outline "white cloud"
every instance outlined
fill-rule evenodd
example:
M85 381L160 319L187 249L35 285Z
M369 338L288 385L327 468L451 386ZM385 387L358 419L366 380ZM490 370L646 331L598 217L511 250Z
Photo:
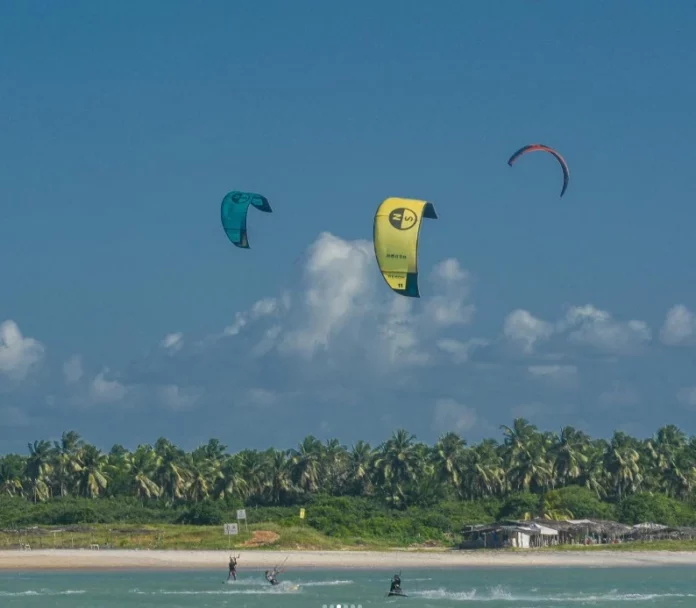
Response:
M610 353L627 355L639 353L652 339L651 328L642 320L617 321L607 312L590 305L571 307L560 321L553 324L535 317L526 310L518 309L509 314L505 321L503 332L507 339L521 346L524 352L528 354L534 352L538 343L550 339L554 334L559 335L565 334L571 343L584 344Z
M435 404L435 414L433 424L433 429L440 433L453 432L460 434L473 428L477 421L477 415L474 409L459 403L451 398L439 399Z
M262 339L251 349L251 355L255 357L260 357L265 355L273 350L278 345L279 339L282 333L282 325L275 325L265 330Z
M682 305L676 305L669 310L659 336L664 344L671 345L677 345L691 340L696 333L696 317L689 309Z
M471 339L464 342L457 340L448 338L444 338L437 341L436 346L441 350L451 355L454 363L464 363L468 361L472 354L477 348L488 345L489 341L481 339Z
M537 342L550 338L553 333L553 326L549 323L533 316L530 312L522 309L515 310L506 317L503 330L505 336L511 341L520 345L525 353L532 353Z
M563 383L570 383L576 380L578 370L576 366L572 365L532 365L527 368L529 373L533 376L539 378L551 380Z
M288 310L291 302L289 294L285 294L280 298L264 298L254 303L249 311L236 313L234 322L223 330L223 336L236 336L249 323L256 321L262 318L280 314Z
M470 293L470 276L469 272L461 268L458 261L453 258L449 258L436 265L432 274L434 282L444 293L440 295L431 296L428 300L426 305L427 313L436 324L442 326L462 325L470 323L475 313L476 307L472 304L464 304Z
M25 378L31 367L39 363L45 354L45 347L37 340L23 336L17 324L10 319L0 325L0 371L15 380L21 380Z
M573 328L577 328L570 332L569 339L575 342L587 344L599 349L621 354L632 354L651 341L652 335L650 328L645 322L637 320L630 320L626 322L615 321L609 313L598 309L591 305L573 307L569 309L564 320L559 325L559 330L567 330Z
M334 336L348 325L351 320L362 316L370 309L373 290L375 265L372 245L368 240L346 241L329 233L322 233L311 248L308 263L305 271L307 282L304 301L306 316L302 326L286 335L281 345L283 351L310 357L318 350L325 350Z
M90 394L93 400L101 402L110 402L119 401L124 398L127 392L127 388L122 384L115 380L107 380L105 375L109 373L109 368L105 368L94 378L90 387Z
M251 357L262 357L274 350L283 355L311 359L320 351L326 364L335 365L337 357L359 358L377 373L399 366L428 363L431 359L437 331L447 327L469 323L476 308L467 302L470 292L470 276L455 259L444 260L434 268L431 277L435 286L434 293L415 300L394 294L382 283L371 242L364 240L347 241L327 232L321 234L309 249L302 287L294 297L298 302L290 316L290 295L286 293L280 298L265 298L255 303L249 311L236 313L234 322L224 330L222 336L235 336L257 322L272 319L274 325L259 328L261 335L250 348ZM203 350L220 339L219 335L200 342Z
M420 344L417 332L417 321L411 313L412 309L412 302L408 299L400 297L393 299L386 321L378 326L376 335L378 336L376 353L378 361L386 361L391 366L397 365L422 364L427 363L430 359L429 355L419 348Z
M576 373L577 369L575 366L565 365L533 365L527 367L530 374L541 377L548 376L555 376L561 374Z
M66 383L73 384L77 382L82 378L84 373L83 370L81 357L79 355L75 355L63 364L63 374L64 374Z
M185 390L174 384L158 387L157 393L160 400L166 407L176 411L191 409L200 399L203 392L199 389L193 389Z
M161 347L167 351L172 353L177 352L183 347L183 334L180 332L174 332L176 333L171 333L165 336L161 343Z

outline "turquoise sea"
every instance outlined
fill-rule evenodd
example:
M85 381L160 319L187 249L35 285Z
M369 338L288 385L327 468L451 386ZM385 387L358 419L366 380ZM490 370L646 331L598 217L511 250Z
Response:
M489 608L505 607L548 608L591 606L598 608L623 606L676 608L696 606L696 571L687 567L611 568L535 568L508 568L402 571L403 590L410 595L405 598L385 598L391 573L379 571L288 570L281 579L282 585L273 588L265 582L261 570L240 570L238 581L225 584L226 572L186 571L179 572L127 571L95 572L49 572L0 573L0 608L331 608L398 606L445 608L480 604Z

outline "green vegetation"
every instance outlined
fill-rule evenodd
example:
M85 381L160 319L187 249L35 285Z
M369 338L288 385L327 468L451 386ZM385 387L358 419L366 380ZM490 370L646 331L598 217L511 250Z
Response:
M236 546L295 548L450 546L458 542L463 524L524 517L612 519L630 524L649 521L672 525L696 525L693 490L696 479L696 442L674 426L661 427L653 438L640 440L617 431L609 441L591 438L569 426L556 433L540 431L523 419L516 419L511 427L503 426L503 442L490 439L471 446L454 433L444 434L433 447L416 441L414 436L401 429L376 449L361 441L348 450L335 439L322 443L310 435L295 450L244 450L233 455L215 438L188 454L164 438L131 452L118 444L105 454L72 431L63 434L60 441L30 443L28 455L7 454L0 459L0 528L6 530L0 544L12 544L13 530L36 526L66 529L60 535L44 534L37 540L44 546L70 542L83 545L92 542L124 547L226 548L228 539L221 535L221 523L236 521L236 509L246 507L249 527L232 540ZM306 520L299 519L299 507L306 508Z

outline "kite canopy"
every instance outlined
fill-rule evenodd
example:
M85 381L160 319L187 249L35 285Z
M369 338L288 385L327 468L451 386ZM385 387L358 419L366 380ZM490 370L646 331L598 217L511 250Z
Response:
M437 219L437 214L432 204L421 200L398 198L388 198L381 203L376 213L374 221L373 237L375 253L382 276L391 289L401 295L411 297L420 297L418 285L417 252L422 218Z
M221 206L221 220L223 228L229 239L233 244L240 248L249 248L246 225L247 215L249 205L252 205L262 212L273 213L266 197L259 194L236 191L231 191L223 199Z
M567 164L561 155L557 151L543 144L532 144L523 147L513 154L508 161L508 163L511 167L519 157L528 152L537 151L544 151L553 155L558 161L562 167L564 178L563 186L560 197L562 197L565 192L569 182L569 169Z

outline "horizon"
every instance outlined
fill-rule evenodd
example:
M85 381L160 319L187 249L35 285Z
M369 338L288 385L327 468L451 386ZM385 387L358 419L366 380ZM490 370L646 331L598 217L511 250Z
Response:
M0 6L0 80L8 85L0 96L0 228L0 454L16 452L57 429L77 429L97 445L138 445L163 436L189 451L217 435L239 450L298 443L305 436L377 443L397 428L418 429L418 440L431 444L449 430L473 443L500 433L497 422L522 417L544 430L571 425L598 439L619 430L641 438L670 423L692 433L696 398L693 357L696 340L696 290L692 261L694 208L688 178L693 160L696 47L696 7L682 3L534 3L386 2L328 6L315 0L237 4L213 0L198 8L184 1L100 6L81 0L65 5L29 3ZM432 202L439 218L423 220L418 247L419 299L392 293L377 268L372 238L374 216L381 201L393 196ZM267 196L273 213L248 210L249 250L233 246L220 224L220 203L234 189ZM508 167L509 156L524 145L541 142L558 151L569 165L570 181L561 199L562 169L550 153L532 152Z
M325 446L328 441L336 440L340 447L349 451L355 447L356 443L364 441L372 450L378 450L401 429L413 438L414 444L424 444L432 449L448 433L444 433L432 441L423 440L416 434L407 429L395 428L389 435L375 443L365 441L359 438L349 442L344 442L338 436L321 439L311 434L300 437L293 446L284 448L272 445L253 448L243 447L236 449L219 436L212 436L195 446L184 448L174 441L170 442L176 447L188 453L192 452L213 442L217 442L225 448L227 454L236 454L246 450L255 451L260 453L270 450L289 452L300 446L305 439L315 438ZM23 445L27 447L41 441L60 443L61 438L69 433L76 433L85 444L94 446L104 454L109 454L113 448L122 447L131 452L142 446L154 447L158 440L162 439L170 441L166 436L160 436L153 440L135 445L117 441L110 446L94 444L76 429L63 430L60 435L30 439ZM514 428L514 421L510 421L510 425L502 425L498 432L501 437L486 436L476 441L470 440L465 436L454 434L464 441L465 448L471 448L491 440L501 447L505 445L505 427ZM568 424L557 430L540 427L524 419L519 419L535 428L534 432L541 436L549 432L559 439L564 428L575 428ZM657 439L659 429L655 429L650 436L634 436L628 433L628 437L642 443ZM610 444L614 434L623 432L617 429L609 437L588 435L589 441L605 441ZM683 431L685 435L687 442L696 438L696 433L690 434ZM0 452L0 459L4 456L12 454L22 456L21 452ZM667 428L674 425L666 424L659 428ZM578 429L573 429L579 432L585 432Z

